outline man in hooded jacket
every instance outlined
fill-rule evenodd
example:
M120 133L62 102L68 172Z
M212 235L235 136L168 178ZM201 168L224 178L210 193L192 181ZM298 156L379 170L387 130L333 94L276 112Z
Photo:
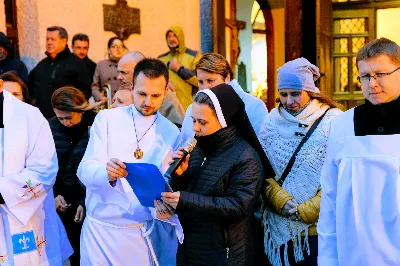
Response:
M198 83L196 76L195 67L202 55L199 52L186 48L184 34L182 28L178 26L171 26L166 33L166 39L170 51L159 56L158 59L165 63L169 69L170 82L175 89L176 95L183 106L185 110L192 102L192 92L197 90Z
M15 51L11 43L4 33L0 31L0 75L6 72L11 71L15 71L18 76L27 84L28 78L28 72L26 67L24 63L20 60L16 58Z

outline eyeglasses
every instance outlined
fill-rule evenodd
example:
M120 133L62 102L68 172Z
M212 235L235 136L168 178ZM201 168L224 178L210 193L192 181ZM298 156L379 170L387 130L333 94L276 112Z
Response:
M375 73L374 75L368 74L367 74L363 76L358 76L357 79L360 83L365 82L369 82L373 77L376 80L378 80L378 78L383 78L381 77L387 76L392 74L400 69L400 67L390 72L384 73Z
M111 48L116 49L120 49L121 50L126 48L124 46L120 46L114 45L112 46L111 47Z

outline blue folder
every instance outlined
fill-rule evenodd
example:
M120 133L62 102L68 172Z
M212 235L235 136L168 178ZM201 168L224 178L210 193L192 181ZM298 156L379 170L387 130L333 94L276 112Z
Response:
M127 166L125 170L129 173L125 178L129 184L132 188L141 205L145 207L154 207L154 200L156 199L161 200L161 193L166 191L166 182L163 176L158 167L152 164L144 163L123 163Z

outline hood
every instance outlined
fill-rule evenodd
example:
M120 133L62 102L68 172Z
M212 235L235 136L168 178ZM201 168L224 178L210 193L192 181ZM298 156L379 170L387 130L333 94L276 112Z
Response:
M7 58L14 58L15 56L15 52L13 47L11 43L7 37L3 32L0 32L0 46L4 47L7 51L8 53Z
M169 28L168 29L165 34L166 37L169 31L173 32L177 37L179 41L178 53L184 53L186 50L185 39L183 29L179 26L173 26Z

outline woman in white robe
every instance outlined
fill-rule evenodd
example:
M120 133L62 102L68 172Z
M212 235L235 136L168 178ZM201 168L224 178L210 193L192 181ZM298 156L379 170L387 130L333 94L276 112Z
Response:
M239 96L245 105L245 110L249 118L251 124L256 134L260 132L263 123L268 113L265 103L261 100L243 90L237 80L233 78L233 73L227 60L221 55L214 53L208 53L203 55L196 67L196 72L199 90L210 89L218 85L225 83L229 84ZM186 114L181 128L180 139L176 148L183 146L186 140L194 136L193 123L191 115L192 111L192 105L190 105L186 111Z
M0 160L0 200L4 199L0 203L0 265L5 266L34 265L45 266L43 265L60 266L73 252L66 235L65 230L56 212L52 188L55 181L58 168L57 159L53 140L48 123L38 109L20 101L6 91L2 91L2 99L4 95L4 105L2 104L2 114L4 127L0 131L0 149L1 153ZM2 87L2 80L0 80L0 90Z

